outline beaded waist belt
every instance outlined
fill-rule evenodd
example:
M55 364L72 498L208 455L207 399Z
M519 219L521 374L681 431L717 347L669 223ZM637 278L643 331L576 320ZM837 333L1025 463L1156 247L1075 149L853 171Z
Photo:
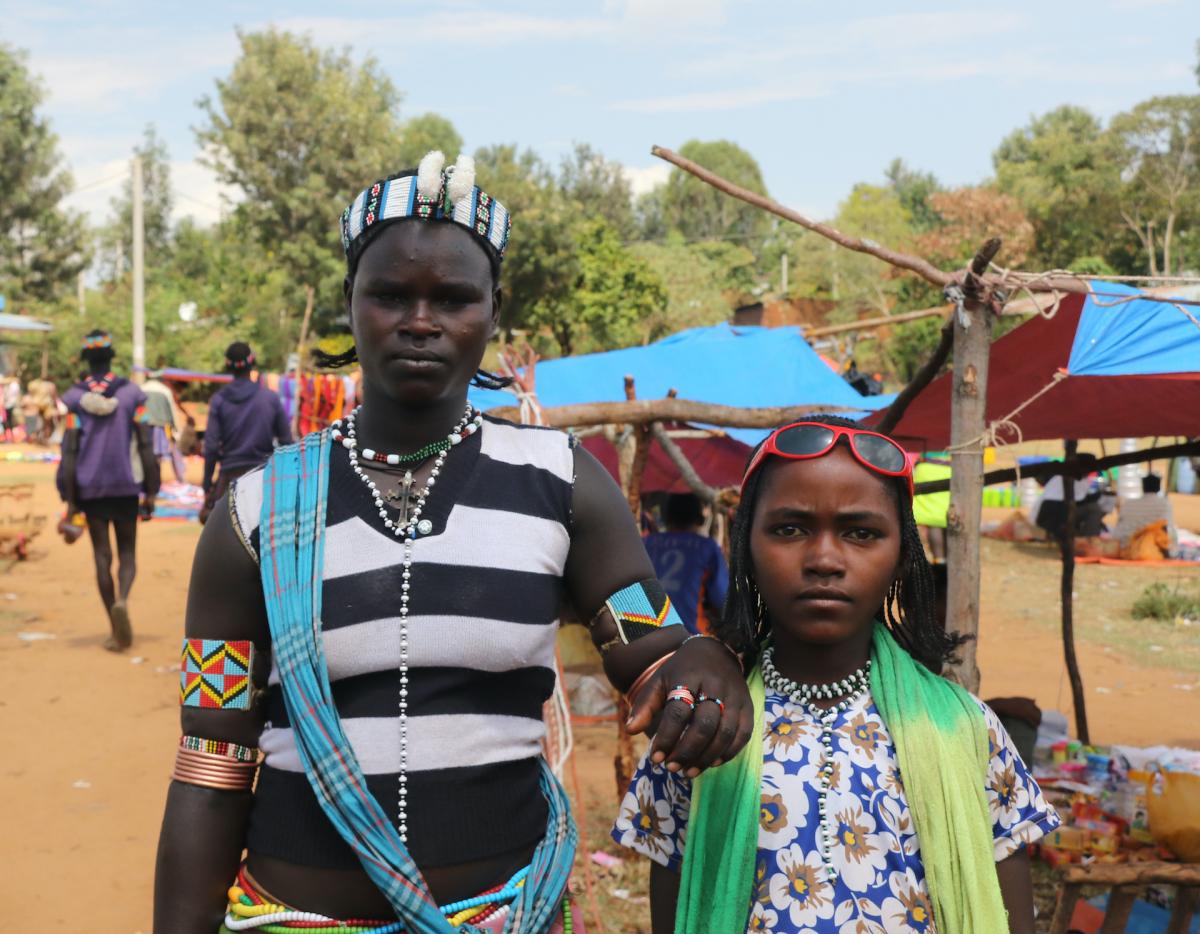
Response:
M337 919L316 913L299 910L274 902L256 885L243 866L239 871L236 884L229 889L229 904L222 932L252 931L256 934L295 934L300 931L318 934L404 934L403 922L362 919ZM440 908L450 925L457 927L468 924L475 930L501 933L513 902L523 886L529 868L525 867L504 885L471 898L449 904ZM568 896L564 896L562 922L553 929L569 934L576 928L572 923Z

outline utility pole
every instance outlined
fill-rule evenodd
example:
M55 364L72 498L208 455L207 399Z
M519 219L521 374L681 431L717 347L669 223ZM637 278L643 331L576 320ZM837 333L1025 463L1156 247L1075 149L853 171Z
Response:
M86 316L86 300L85 277L85 273L82 269L77 276L77 297L80 317Z
M144 282L144 232L143 179L142 162L140 156L136 155L132 159L132 225L133 301L132 344L134 375L138 377L145 365L145 305Z
M788 294L789 280L788 271L789 259L788 255L785 251L781 256L781 287L780 285L781 298L786 299Z

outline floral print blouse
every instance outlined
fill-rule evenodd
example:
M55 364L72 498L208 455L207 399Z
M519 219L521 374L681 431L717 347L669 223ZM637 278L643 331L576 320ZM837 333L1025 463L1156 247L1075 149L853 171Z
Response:
M909 811L890 735L868 693L838 715L834 725L833 772L826 806L834 879L823 867L818 823L819 774L824 764L820 723L802 706L768 688L765 697L762 794L754 889L748 931L782 934L929 934L935 930L918 841ZM622 803L612 834L615 841L674 871L681 866L690 807L690 781L642 760ZM1028 771L994 712L980 701L989 731L990 763L985 790L992 820L995 858L998 862L1059 826L1059 818Z

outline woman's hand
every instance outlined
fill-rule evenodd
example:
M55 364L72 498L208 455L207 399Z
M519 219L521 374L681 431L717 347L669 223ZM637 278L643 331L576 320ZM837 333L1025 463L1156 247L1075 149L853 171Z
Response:
M654 674L631 700L633 708L626 725L631 733L647 732L658 719L650 749L650 760L655 763L665 763L668 770L693 778L706 769L731 760L751 737L754 717L749 694L740 666L731 650L714 638L694 638L685 642L667 662ZM694 709L681 700L667 701L667 694L678 686L687 687L697 700ZM724 710L714 699L718 699L724 704ZM700 701L701 694L710 700Z

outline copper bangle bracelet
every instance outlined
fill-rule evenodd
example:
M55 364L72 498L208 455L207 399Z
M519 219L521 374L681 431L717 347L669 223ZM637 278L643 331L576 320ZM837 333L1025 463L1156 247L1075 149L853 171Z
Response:
M634 702L638 693L658 670L670 659L674 656L675 652L672 651L652 663L635 681L625 695L627 701L631 704Z
M224 790L244 791L252 788L258 763L240 761L223 755L203 752L182 747L177 750L176 760L172 778L181 782Z

